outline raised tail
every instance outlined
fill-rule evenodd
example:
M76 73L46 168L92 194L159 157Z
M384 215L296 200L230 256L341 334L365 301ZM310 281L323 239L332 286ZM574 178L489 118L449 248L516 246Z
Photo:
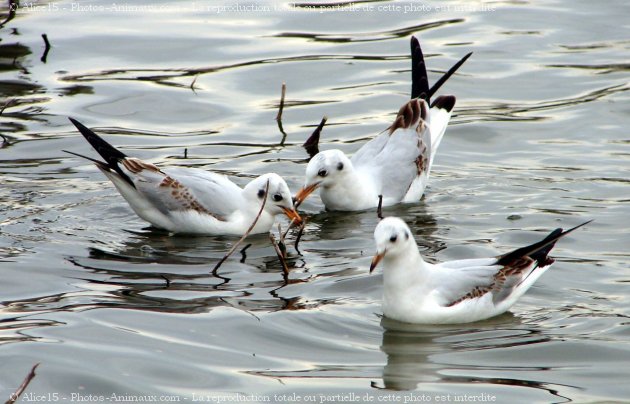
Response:
M545 266L550 263L548 255L555 245L558 240L577 229L593 221L590 220L565 231L561 228L557 228L541 241L515 250L509 253L499 257L497 264L500 265L506 265L522 257L528 257L537 262L538 266Z
M415 36L411 36L411 43L412 79L411 99L419 98L424 99L429 102L429 90L428 76L424 59L423 53L418 40Z
M411 40L412 77L412 83L411 98L422 98L433 107L434 104L431 104L430 99L439 89L465 62L472 54L472 52L467 54L454 65L431 87L429 87L428 76L423 54L418 39L412 35Z
M438 96L433 103L430 110L429 123L431 138L431 153L430 166L431 166L447 127L451 117L451 114L456 102L455 96L449 95L445 95L443 96Z
M463 64L472 54L472 52L469 52L446 72L430 89L428 95L427 102L429 102L430 97L432 97L438 90Z
M113 170L134 188L136 187L131 180L121 169L118 162L128 157L126 155L107 142L91 130L73 118L68 118L70 120L90 144L99 154L104 160L104 162L102 162L76 153L65 151L71 154L93 161L99 168Z

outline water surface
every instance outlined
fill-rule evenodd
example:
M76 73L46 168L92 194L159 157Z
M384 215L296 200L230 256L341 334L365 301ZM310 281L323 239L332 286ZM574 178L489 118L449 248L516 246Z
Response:
M630 397L628 267L628 194L628 8L625 2L548 1L450 2L363 1L334 10L332 4L274 2L236 3L154 1L114 4L97 0L22 3L13 13L3 3L0 33L0 95L2 99L0 165L0 395L14 391L35 362L41 364L27 392L64 402L113 394L190 401L221 397L231 402L295 401L336 402L374 398L418 401L492 399L496 402L566 402L621 401ZM147 227L91 164L66 154L61 149L95 155L67 120L69 115L89 125L127 153L164 166L194 166L233 175L239 185L269 170L284 175L293 191L302 184L306 156L301 145L324 115L329 118L320 146L352 152L389 125L410 91L409 35L416 33L423 45L432 82L469 50L475 54L441 91L458 96L455 113L439 151L427 196L419 203L385 209L385 215L398 215L409 223L425 257L434 261L499 254L539 239L555 227L568 227L593 218L594 222L557 244L554 265L508 314L482 323L448 326L412 326L380 317L381 275L367 273L373 249L372 231L379 220L373 211L353 214L325 213L317 196L302 205L310 219L298 252L290 248L290 274L286 277L266 235L253 237L244 262L238 254L223 265L218 278L208 272L235 240L230 238L172 236ZM282 81L287 84L283 137L275 123ZM43 62L43 32L53 45Z

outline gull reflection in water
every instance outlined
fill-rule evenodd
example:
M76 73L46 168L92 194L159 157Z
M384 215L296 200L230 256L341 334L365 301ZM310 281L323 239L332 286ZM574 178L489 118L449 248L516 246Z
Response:
M494 350L549 342L552 339L541 330L525 325L519 318L508 312L502 315L482 322L459 325L435 325L403 323L383 317L380 324L384 329L381 349L387 356L387 362L383 369L382 387L373 381L372 387L400 391L410 391L418 389L424 384L449 383L465 384L510 385L545 390L555 397L566 398L560 394L559 390L576 387L514 377L520 372L530 375L529 371L539 372L553 370L548 367L528 366L522 363L505 366L482 363L471 365L467 353L480 350ZM483 371L499 371L507 377L483 377L478 375ZM461 362L457 363L459 357Z

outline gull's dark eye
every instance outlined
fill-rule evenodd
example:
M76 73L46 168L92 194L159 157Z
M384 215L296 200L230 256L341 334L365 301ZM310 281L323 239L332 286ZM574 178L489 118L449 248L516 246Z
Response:
M405 239L408 240L409 240L410 235L409 234L408 232L405 232Z
M396 242L397 238L397 235L392 235L390 238L390 242Z
M339 171L343 170L344 166L345 165L341 162L339 162L337 166L337 168Z
M277 202L282 201L283 199L282 195L278 194L274 194L273 196L273 200Z
M259 190L257 195L258 195L259 198L263 198L265 194L265 190L264 189L260 189L262 190Z
M326 177L328 175L328 171L324 169L322 169L318 172L318 176L322 177Z

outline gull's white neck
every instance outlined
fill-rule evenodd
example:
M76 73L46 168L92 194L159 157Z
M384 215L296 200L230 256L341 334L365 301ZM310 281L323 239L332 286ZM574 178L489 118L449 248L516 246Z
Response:
M410 243L410 247L403 253L391 256L386 255L383 260L383 313L389 317L398 317L391 312L414 310L416 304L420 303L427 294L430 288L429 286L430 270L431 272L430 264L425 263L415 245Z

